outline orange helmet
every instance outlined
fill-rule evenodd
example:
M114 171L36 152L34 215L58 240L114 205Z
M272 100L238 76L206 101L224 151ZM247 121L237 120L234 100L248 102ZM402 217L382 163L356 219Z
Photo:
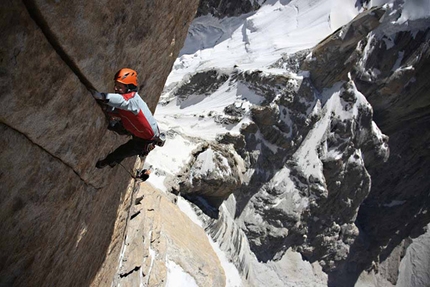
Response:
M137 87L138 86L137 81L137 72L134 70L127 68L122 68L116 73L114 77L114 81L120 82L120 83L128 85L131 84Z

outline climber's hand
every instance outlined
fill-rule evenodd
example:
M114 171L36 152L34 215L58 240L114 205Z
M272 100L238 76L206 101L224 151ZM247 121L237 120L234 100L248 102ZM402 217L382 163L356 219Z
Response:
M105 93L101 93L95 90L92 90L90 91L92 95L96 100L100 100L104 101L106 99L106 95Z

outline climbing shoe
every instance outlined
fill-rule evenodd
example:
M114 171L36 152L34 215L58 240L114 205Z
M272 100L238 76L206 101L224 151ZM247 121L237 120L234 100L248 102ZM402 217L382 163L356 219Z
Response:
M136 178L139 179L143 180L141 181L146 181L149 177L151 171L147 169L143 169L141 170L137 170L136 174Z
M96 164L95 168L101 169L109 165L112 168L116 166L118 164L115 162L109 163L105 160L99 160Z
M165 140L166 142L166 137L164 133L160 133L160 134L154 141L155 144L161 147L164 146Z

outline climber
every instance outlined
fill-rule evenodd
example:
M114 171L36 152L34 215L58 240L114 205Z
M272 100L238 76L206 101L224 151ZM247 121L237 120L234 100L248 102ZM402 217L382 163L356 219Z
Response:
M121 162L125 158L137 155L146 156L156 145L160 146L164 145L164 134L160 133L157 123L147 105L138 94L137 89L137 72L128 68L123 68L118 71L114 77L115 84L114 89L116 93L102 93L95 91L90 91L96 100L114 108L108 113L112 116L117 118L126 131L126 133L133 137L128 142L120 146L104 159L97 161L96 168L103 168L107 166L113 167Z

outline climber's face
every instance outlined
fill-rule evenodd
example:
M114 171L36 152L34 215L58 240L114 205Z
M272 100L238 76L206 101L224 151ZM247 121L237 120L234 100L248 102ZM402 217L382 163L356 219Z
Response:
M127 85L124 84L119 82L115 81L114 89L116 93L118 93L123 94L127 92Z

